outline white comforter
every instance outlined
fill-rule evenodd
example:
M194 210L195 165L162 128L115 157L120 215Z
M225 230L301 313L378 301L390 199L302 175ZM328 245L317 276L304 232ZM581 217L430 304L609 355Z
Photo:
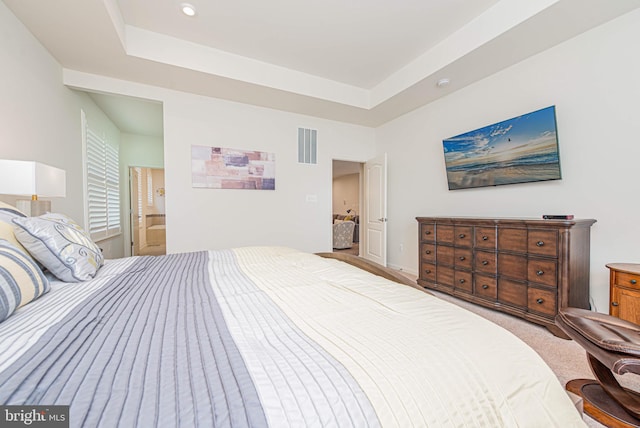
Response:
M481 427L581 427L583 420L552 371L530 347L506 330L478 316L427 293L373 275L341 262L285 248L259 247L109 261L91 282L55 285L50 293L22 308L0 325L0 404L71 404L72 426L286 426ZM238 397L253 396L248 404L241 404ZM235 378L240 389L227 389ZM214 323L221 327L221 333L212 330ZM220 355L221 346L231 353Z

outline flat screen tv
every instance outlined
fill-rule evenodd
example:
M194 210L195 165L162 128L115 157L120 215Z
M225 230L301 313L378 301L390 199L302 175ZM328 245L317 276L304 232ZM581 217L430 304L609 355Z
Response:
M445 163L449 190L501 185L561 179L555 111L555 105L443 140Z

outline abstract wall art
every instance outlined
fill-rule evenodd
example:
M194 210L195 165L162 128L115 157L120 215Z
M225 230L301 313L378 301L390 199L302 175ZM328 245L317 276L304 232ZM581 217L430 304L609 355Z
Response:
M234 189L275 190L275 153L206 146L191 145L192 169L192 187L197 188Z

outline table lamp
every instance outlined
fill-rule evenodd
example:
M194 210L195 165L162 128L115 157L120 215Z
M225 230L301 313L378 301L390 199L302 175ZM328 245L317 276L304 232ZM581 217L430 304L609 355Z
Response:
M39 197L66 197L66 176L64 170L34 161L0 160L0 194L10 195L31 196L31 200L16 200L16 208L30 216L39 216L51 210L51 201L39 200Z

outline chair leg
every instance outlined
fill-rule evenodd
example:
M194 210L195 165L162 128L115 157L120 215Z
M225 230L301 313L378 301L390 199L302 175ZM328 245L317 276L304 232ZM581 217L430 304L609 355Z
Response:
M621 406L632 416L636 418L640 418L640 395L632 391L627 390L621 386L609 368L603 364L597 359L590 354L587 354L589 363L596 378L607 394Z
M566 386L567 390L582 397L584 412L597 421L610 428L640 428L640 419L637 412L640 404L640 394L622 387L609 368L587 352L587 358L596 379L577 379L569 381Z

